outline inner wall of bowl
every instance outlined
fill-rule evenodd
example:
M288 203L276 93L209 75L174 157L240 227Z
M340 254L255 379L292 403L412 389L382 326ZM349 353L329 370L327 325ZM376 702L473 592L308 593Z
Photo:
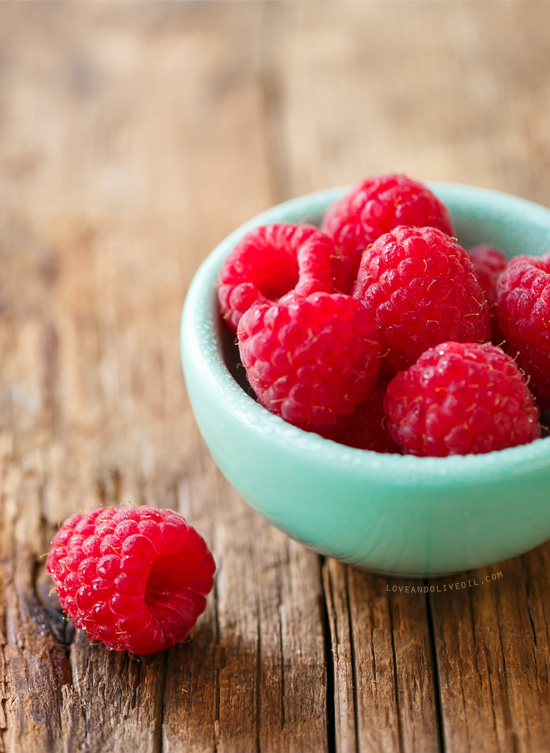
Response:
M479 243L488 243L499 247L508 258L521 254L540 255L550 251L550 210L523 199L491 190L447 184L429 183L430 187L445 204L450 207L458 241L466 248Z
M478 243L489 243L497 246L510 258L521 253L540 255L550 251L550 209L524 199L493 190L464 185L435 182L426 182L440 200L450 208L458 240L465 248ZM244 234L255 227L276 222L293 222L320 226L324 215L330 204L342 197L349 187L345 186L318 192L288 201L269 209L253 218L232 233L217 249L223 249L219 259L220 268L226 255Z
M387 455L348 448L291 426L258 405L232 377L220 355L224 333L218 316L215 282L221 264L238 239L254 226L280 221L319 223L325 210L346 189L334 189L280 205L251 220L220 244L205 262L189 290L182 328L182 354L190 398L201 431L224 475L253 507L280 529L318 551L374 571L396 575L436 575L491 564L529 549L550 537L550 512L546 491L550 485L550 440L542 439L525 446L484 455L442 458L421 458ZM550 211L528 202L495 192L460 186L430 185L451 210L459 239L465 246L481 242L497 244L509 255L520 253L541 254L549 249Z

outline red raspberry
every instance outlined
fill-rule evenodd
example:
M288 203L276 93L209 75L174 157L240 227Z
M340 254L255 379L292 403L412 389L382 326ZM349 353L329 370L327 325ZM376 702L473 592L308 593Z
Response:
M257 228L246 234L227 257L220 271L218 281L218 295L221 313L229 329L235 333L241 316L256 302L274 302L292 290L303 297L318 291L332 293L336 283L341 285L341 255L336 251L333 240L313 226L278 223Z
M531 377L530 386L539 398L543 407L550 407L550 252L540 257L533 257L522 255L511 259L506 270L499 278L497 286L498 300L498 313L500 328L509 345L520 353L517 359L518 365Z
M382 356L385 370L390 373L406 369L428 348L447 340L466 342L483 342L489 340L490 330L488 306L467 253L456 241L435 228L420 228L400 227L382 236L364 252L353 295L364 302L368 309L374 313L377 327L382 339Z
M372 392L364 401L359 404L351 414L343 417L340 428L335 440L350 447L384 453L400 453L400 448L391 437L388 430L386 417L383 406L388 383L387 379L379 378Z
M502 343L503 338L498 322L497 299L497 279L506 268L508 261L502 252L494 246L486 244L480 244L468 249L468 254L472 262L476 276L488 302L491 321L491 339L496 344Z
M262 405L285 420L303 429L317 432L325 436L333 436L337 429L340 416L350 413L371 391L378 371L380 347L372 316L361 303L346 295L317 293L304 299L292 298L273 304L257 304L241 318L238 335L240 356L247 372L248 380Z
M185 639L206 605L205 597L212 588L215 563L202 537L176 512L144 506L137 508L100 508L70 516L54 537L45 566L52 577L62 607L72 618L75 626L86 631L91 640L104 642L108 649L116 651L126 650L139 654L151 654L168 648Z
M539 413L522 374L514 361L499 348L491 344L446 342L428 350L407 371L399 373L389 384L384 406L387 415L390 434L407 454L444 457L453 454L480 454L528 443L540 437Z
M447 208L426 186L403 175L387 175L368 178L357 183L345 196L330 207L323 221L322 229L335 240L336 245L342 252L345 262L346 277L350 286L355 281L362 253L366 247L382 235L401 225L421 227L432 226L451 236L454 231L452 221ZM346 291L350 288L342 288Z

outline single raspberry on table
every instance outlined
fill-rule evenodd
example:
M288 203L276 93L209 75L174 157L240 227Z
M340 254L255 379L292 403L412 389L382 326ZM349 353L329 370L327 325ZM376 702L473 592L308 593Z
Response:
M362 301L375 317L376 325L382 340L382 356L385 373L393 373L408 368L427 349L443 341L482 342L490 339L490 323L488 305L474 272L473 265L466 252L456 241L439 230L429 227L422 228L400 227L378 238L363 254L357 280L352 291L353 296Z
M342 284L341 256L331 239L314 226L285 223L277 223L256 228L245 235L225 259L218 278L218 296L221 314L230 330L236 333L241 316L256 302L274 302L293 290L302 297L317 292L331 293Z
M390 434L406 454L443 457L454 454L480 454L528 443L540 437L539 413L523 375L512 358L492 344L446 342L428 350L407 370L396 375L389 384L384 404Z
M530 386L544 409L550 408L550 252L540 257L522 255L512 258L503 274L499 278L497 286L498 302L498 316L500 328L508 343L507 347L511 353L514 349L518 351L517 362L530 378Z
M238 335L239 351L249 382L262 405L285 420L303 429L317 432L327 437L334 437L341 416L350 413L372 390L379 367L380 344L372 316L359 301L342 294L316 293L303 299L291 294L276 304L257 304L241 318Z
M367 178L359 182L342 198L329 207L322 224L322 230L332 237L343 255L348 287L344 289L346 293L355 280L361 257L364 249L382 235L401 225L420 227L429 226L435 227L451 236L454 231L453 225L448 209L425 185L404 175L391 174Z
M384 412L384 401L389 379L378 378L370 395L356 407L352 413L343 417L335 441L354 448L384 453L400 453L400 449L390 435L387 424L387 418Z
M502 251L496 247L489 244L479 244L468 249L468 254L472 262L476 276L488 302L491 321L491 339L496 344L502 343L503 338L498 322L497 299L497 281L499 277L506 268L508 262Z
M144 506L137 508L99 508L70 516L55 535L45 564L56 588L61 606L72 619L75 626L85 631L91 640L103 642L109 650L120 651L127 650L137 654L151 654L168 648L185 639L206 605L206 596L212 588L215 563L202 537L177 512Z

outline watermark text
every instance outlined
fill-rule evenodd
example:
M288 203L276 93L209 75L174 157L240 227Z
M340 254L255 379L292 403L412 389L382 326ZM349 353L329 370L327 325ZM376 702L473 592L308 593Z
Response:
M496 572L488 574L483 577L469 579L460 581L431 585L417 584L411 585L391 584L387 583L386 586L387 591L395 593L436 593L450 591L457 591L463 589L475 587L504 578L502 571L496 571Z

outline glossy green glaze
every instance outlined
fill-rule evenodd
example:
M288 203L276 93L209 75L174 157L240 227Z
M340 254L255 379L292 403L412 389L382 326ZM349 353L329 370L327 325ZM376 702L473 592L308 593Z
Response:
M222 357L223 329L218 318L215 283L222 261L241 236L254 226L279 221L318 222L328 205L342 194L344 189L336 189L296 199L266 211L235 231L214 250L199 269L186 296L181 327L181 351L187 389L200 431L224 475L252 507L281 530L319 552L381 574L408 576L444 575L494 563L523 552L550 538L550 438L537 440L529 445L484 455L442 458L419 458L380 454L348 448L287 424L258 405L236 382ZM457 185L429 184L451 210L459 241L466 246L479 242L495 243L510 256L521 253L540 254L550 250L550 211L526 201L492 191Z

